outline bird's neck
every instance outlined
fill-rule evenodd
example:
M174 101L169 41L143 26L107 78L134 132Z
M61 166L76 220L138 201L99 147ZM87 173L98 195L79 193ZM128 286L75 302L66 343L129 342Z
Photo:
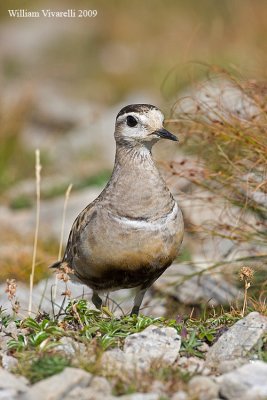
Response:
M168 213L173 206L174 201L153 160L150 149L142 145L132 145L128 143L126 145L117 143L115 163L113 172L110 180L105 190L105 197L108 202L107 207L115 214L127 216L131 218L158 218Z
M125 141L121 141L116 143L115 169L117 167L122 168L120 167L126 166L128 169L132 167L139 169L143 169L148 167L150 171L152 167L156 168L156 167L152 158L151 149L151 144L147 145L142 143Z

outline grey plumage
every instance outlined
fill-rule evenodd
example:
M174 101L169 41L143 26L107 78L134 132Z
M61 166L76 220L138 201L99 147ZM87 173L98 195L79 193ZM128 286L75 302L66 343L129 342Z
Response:
M178 253L182 240L184 228L182 214L178 206L155 165L151 155L152 146L161 138L177 140L175 136L171 134L163 128L163 114L155 106L143 104L125 106L117 115L115 130L116 154L113 172L109 181L101 194L78 215L72 227L63 259L53 265L60 268L63 262L67 264L73 271L70 277L74 280L85 284L93 289L92 302L100 309L102 302L98 292L134 287L138 288L132 313L138 314L141 303L146 290L170 265Z

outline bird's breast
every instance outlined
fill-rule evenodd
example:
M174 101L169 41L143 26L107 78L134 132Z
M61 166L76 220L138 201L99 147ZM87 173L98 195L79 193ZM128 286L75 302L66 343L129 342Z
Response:
M84 244L83 258L87 260L87 268L90 268L91 275L99 276L108 269L125 270L133 271L142 268L151 268L156 270L164 265L170 265L177 255L183 236L183 220L181 212L175 201L173 206L169 212L157 219L152 220L143 218L139 219L130 218L115 214L110 211L105 209L95 215L94 222L89 224L87 229L83 232L84 236L82 242Z

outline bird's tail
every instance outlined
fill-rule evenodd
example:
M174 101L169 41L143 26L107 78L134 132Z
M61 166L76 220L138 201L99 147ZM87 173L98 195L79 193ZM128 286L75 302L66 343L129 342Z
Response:
M49 268L53 269L57 269L61 267L62 261L60 261L62 260L58 261L50 265Z

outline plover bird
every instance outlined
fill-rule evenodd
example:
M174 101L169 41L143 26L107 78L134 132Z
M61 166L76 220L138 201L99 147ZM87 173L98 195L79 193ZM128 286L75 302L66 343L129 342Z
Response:
M57 268L67 267L71 268L70 278L88 286L93 290L92 301L95 306L100 309L102 304L102 300L99 294L124 288L137 288L131 315L138 314L145 292L171 264L178 254L182 241L184 229L182 213L160 174L152 158L151 152L152 146L161 139L166 139L177 141L177 138L163 127L164 116L157 107L147 104L133 104L125 107L118 113L115 125L116 154L114 168L109 181L99 196L80 213L74 222L71 230L63 259L51 266Z

